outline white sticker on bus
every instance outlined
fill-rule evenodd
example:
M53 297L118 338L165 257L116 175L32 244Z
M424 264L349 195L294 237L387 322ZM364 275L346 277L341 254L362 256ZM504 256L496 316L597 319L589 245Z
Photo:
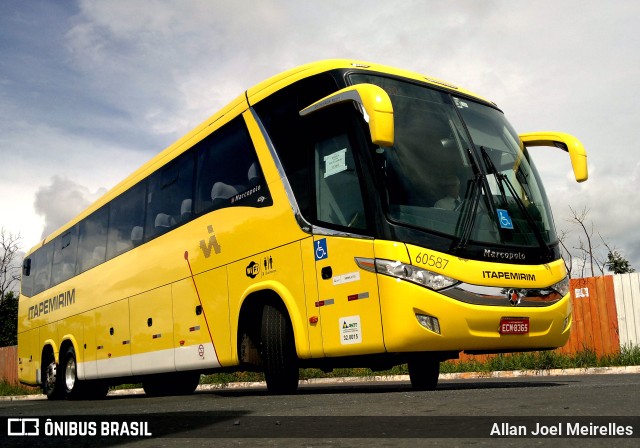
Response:
M342 345L351 344L358 344L362 342L362 335L360 318L359 314L355 316L343 317L339 318L340 337L340 341Z
M347 170L346 161L346 153L347 149L345 148L333 153L328 155L324 157L325 166L325 170L324 177L325 178L343 171Z
M360 279L360 271L355 271L357 272L353 272L341 275L335 276L332 278L333 285L337 285L352 282L359 281Z

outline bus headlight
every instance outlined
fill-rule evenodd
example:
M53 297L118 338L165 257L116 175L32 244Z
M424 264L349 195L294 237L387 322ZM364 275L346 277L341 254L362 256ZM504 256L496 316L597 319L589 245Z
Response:
M569 282L569 278L568 276L564 278L564 279L548 288L552 289L558 293L563 297L568 294L570 289Z
M455 279L411 265L406 264L401 262L382 259L375 259L375 266L376 272L382 274L408 281L437 291L451 286L459 282Z

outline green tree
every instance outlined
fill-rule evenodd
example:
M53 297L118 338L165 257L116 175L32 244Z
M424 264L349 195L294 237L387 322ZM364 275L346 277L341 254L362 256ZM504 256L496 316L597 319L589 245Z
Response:
M12 292L7 292L0 302L0 347L17 345L17 329L18 307L18 296Z
M609 250L605 264L608 270L616 274L620 274L629 273L635 272L635 269L631 267L629 261L624 258L618 251L614 249L615 250Z

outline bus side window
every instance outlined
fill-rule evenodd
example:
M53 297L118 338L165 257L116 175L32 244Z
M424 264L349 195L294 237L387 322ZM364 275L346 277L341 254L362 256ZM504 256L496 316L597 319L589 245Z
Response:
M258 207L271 205L271 200L258 163L254 147L245 125L242 117L238 117L202 141L197 148L197 172L195 213L199 214L212 210L233 206L245 206Z
M21 280L21 292L23 296L30 297L33 295L33 282L34 274L33 276L35 265L33 262L35 254L32 254L29 258L25 258L23 262L23 266Z
M313 167L313 145L310 136L314 131L310 126L309 117L301 117L299 111L320 99L338 90L339 86L331 74L320 74L301 80L289 86L257 103L254 107L274 144L301 213L307 220L312 221L315 213L313 208L314 196L313 192L314 186L312 171Z
M156 172L150 176L148 189L145 234L146 240L153 238L190 219L192 215L193 177L193 171L194 161L192 152L188 152L178 158L167 166ZM133 231L132 238L134 245L139 245L137 231Z
M80 222L79 228L78 249L76 272L78 274L98 265L105 261L106 246L107 240L108 206L105 206L92 214Z
M54 240L54 249L52 273L52 286L67 280L75 274L77 245L77 226L75 226L68 231Z
M32 268L32 274L34 277L34 295L39 293L47 289L51 286L51 274L53 253L54 245L50 243L37 250L35 254L35 273Z
M146 181L142 181L113 200L110 206L108 235L106 253L106 258L110 259L134 247L132 236L133 229L136 227L144 226L145 216Z

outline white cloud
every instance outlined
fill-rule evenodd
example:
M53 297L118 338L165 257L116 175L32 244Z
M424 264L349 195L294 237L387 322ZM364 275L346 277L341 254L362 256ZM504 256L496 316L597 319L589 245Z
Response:
M54 176L51 180L50 184L39 188L35 195L35 200L34 204L35 212L44 219L44 227L42 238L44 238L60 227L64 225L107 191L104 189L92 192L87 188L67 178L59 176Z

